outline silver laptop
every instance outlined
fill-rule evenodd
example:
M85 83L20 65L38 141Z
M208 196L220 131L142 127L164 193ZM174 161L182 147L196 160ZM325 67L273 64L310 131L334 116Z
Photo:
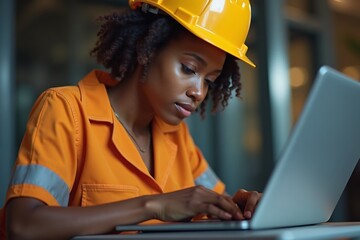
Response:
M319 71L309 95L301 116L293 130L286 147L279 158L252 219L248 221L204 221L184 223L170 223L143 225L123 225L115 227L117 231L179 231L261 229L307 225L322 223L329 220L344 189L360 157L360 83L347 77L328 66L322 66Z

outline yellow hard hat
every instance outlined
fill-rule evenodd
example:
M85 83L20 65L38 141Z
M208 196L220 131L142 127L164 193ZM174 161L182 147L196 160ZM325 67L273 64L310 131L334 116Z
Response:
M132 9L142 6L145 3L162 10L173 18L194 34L204 40L247 63L255 68L255 65L246 55L248 47L244 44L249 30L251 19L251 9L249 0L129 0L129 4ZM153 9L149 9L149 11L154 11Z

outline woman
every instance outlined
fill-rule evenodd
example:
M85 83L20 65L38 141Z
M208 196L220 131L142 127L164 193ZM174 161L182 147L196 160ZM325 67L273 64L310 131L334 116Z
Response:
M183 120L199 108L203 115L208 96L214 101L213 110L226 106L233 89L239 95L241 87L237 58L253 65L247 58L245 42L250 20L250 6L248 1L226 1L213 0L208 5L206 1L163 1L159 3L155 0L130 0L131 11L104 17L97 44L92 53L102 65L109 69L110 73L94 70L79 82L78 86L72 86L49 89L40 96L32 109L7 196L6 204L7 234L10 239L64 239L83 234L97 234L111 232L115 225L139 223L146 221L187 221L205 216L227 220L250 219L262 194L240 190L232 198L226 194L224 184L216 177L195 145ZM231 29L224 32L236 15L238 19L239 32ZM192 24L196 19L202 26Z

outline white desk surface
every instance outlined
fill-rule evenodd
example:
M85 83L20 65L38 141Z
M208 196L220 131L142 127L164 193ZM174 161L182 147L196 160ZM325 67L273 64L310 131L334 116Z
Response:
M316 225L275 229L262 230L222 231L202 231L180 232L166 232L150 233L128 234L97 235L89 236L79 236L72 239L75 240L83 240L106 239L116 239L120 240L125 239L167 240L195 240L224 239L229 240L250 239L254 240L259 239L294 240L300 240L333 239L356 239L360 240L360 222L331 222L327 223Z

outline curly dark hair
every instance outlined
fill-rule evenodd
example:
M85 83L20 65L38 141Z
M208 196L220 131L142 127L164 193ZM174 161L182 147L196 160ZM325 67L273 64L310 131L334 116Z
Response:
M148 66L155 53L163 48L172 39L180 35L182 31L188 31L172 18L165 14L159 14L145 13L139 9L137 10L129 10L99 17L98 21L102 22L101 28L97 35L98 39L95 48L89 53L96 58L98 63L103 65L106 68L110 69L112 75L120 81L133 73L137 65L140 64L144 67L143 77L146 77ZM218 111L221 106L223 110L227 106L233 90L235 90L237 97L240 97L241 84L240 79L240 73L237 59L231 55L227 54L222 72L215 82L214 86L209 87L208 94L200 106L201 117L205 117L206 103L210 96L213 102L212 112Z

